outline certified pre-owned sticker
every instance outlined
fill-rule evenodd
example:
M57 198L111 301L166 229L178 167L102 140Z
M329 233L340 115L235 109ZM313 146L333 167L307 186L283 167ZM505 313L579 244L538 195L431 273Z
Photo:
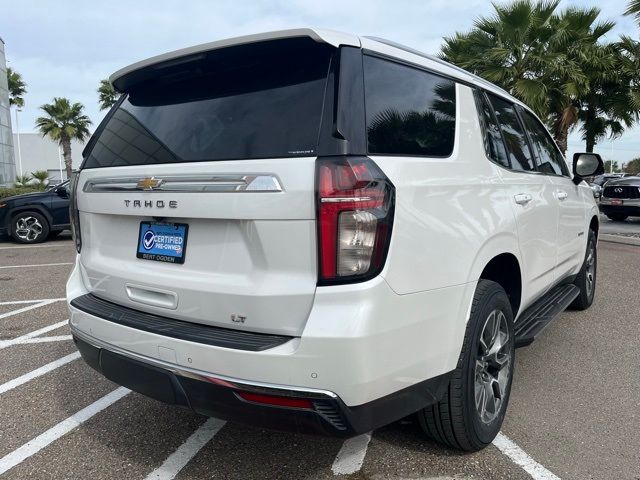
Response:
M140 229L137 253L137 257L146 260L152 260L170 263L184 263L184 255L186 247L188 224L159 223L149 222L141 222Z

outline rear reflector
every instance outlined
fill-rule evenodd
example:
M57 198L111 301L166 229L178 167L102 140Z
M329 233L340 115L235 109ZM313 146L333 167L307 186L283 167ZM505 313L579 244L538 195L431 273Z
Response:
M307 399L284 397L260 394L245 392L235 392L237 396L249 402L266 405L292 408L313 409L313 405L311 401Z
M317 162L317 202L319 265L319 285L342 283L350 283L367 280L378 274L383 267L390 240L395 190L392 184L372 160L366 157L344 157L321 158Z

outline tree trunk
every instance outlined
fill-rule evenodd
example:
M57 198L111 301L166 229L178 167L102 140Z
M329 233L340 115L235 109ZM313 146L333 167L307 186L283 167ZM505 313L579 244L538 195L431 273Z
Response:
M594 132L593 125L596 119L596 114L594 109L590 106L586 112L586 116L584 128L586 141L586 153L593 153L594 148L596 143L596 140Z
M568 128L563 127L558 125L555 132L555 140L563 155L567 156L566 155L568 144Z
M70 139L67 137L63 137L60 142L62 147L66 173L68 179L70 179L72 175L72 165L71 148Z

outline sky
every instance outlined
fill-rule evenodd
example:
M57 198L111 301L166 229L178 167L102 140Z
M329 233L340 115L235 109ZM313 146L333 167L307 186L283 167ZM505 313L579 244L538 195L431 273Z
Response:
M0 4L0 36L5 42L8 65L21 73L27 85L26 106L19 115L20 132L34 131L34 120L40 115L39 107L57 96L83 103L90 118L96 126L106 113L99 110L96 90L100 80L126 65L154 55L184 47L235 36L266 31L310 26L338 30L356 34L383 37L429 53L437 53L445 36L470 29L478 15L491 15L492 8L490 0L319 0L255 0L251 1L229 0L113 0L106 2L62 0L52 3L46 1L24 0L13 2L5 0ZM621 33L638 38L640 30L630 17L622 17L627 0L563 0L560 6L598 6L601 10L601 20L615 20L618 27L606 38L614 42ZM634 128L615 141L604 141L595 148L607 159L612 158L622 163L640 156L640 128ZM579 133L573 133L569 140L569 156L585 148ZM15 132L15 111L12 117Z

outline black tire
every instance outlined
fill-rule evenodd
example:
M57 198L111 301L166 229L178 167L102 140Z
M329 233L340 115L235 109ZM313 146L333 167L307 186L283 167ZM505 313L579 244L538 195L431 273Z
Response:
M45 217L39 213L30 211L20 213L13 217L11 222L10 233L14 240L20 243L31 244L40 243L46 240L49 234L49 224Z
M580 293L570 306L570 309L577 310L585 310L589 308L593 302L595 296L597 273L597 259L596 236L594 230L589 230L584 262L580 271L574 283L580 290Z
M625 221L628 217L628 215L611 213L613 214L607 214L607 216L610 220L620 222Z
M460 356L445 393L440 401L418 412L418 420L424 432L432 439L449 447L465 451L477 451L489 445L500 430L508 404L513 374L515 347L512 310L507 296L503 288L497 283L481 279L477 286ZM504 342L504 351L508 356L504 378L505 382L501 390L499 406L492 410L493 418L483 418L476 401L476 382L484 377L484 370L476 365L482 353L480 338L490 321L490 316L495 312L501 312L503 316L500 321L507 335L506 339L501 337Z

